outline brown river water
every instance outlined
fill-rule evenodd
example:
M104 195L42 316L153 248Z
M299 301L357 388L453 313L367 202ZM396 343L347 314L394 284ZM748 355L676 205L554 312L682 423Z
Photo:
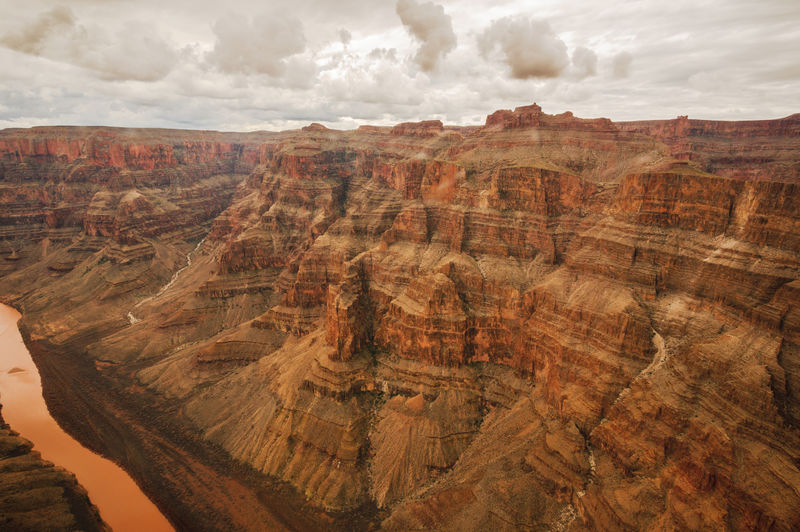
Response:
M22 436L31 441L44 458L74 473L81 484L86 488L93 503L99 508L102 518L115 531L139 531L156 532L173 530L167 520L124 470L112 462L87 449L61 429L50 415L43 398L39 373L22 339L16 324L21 315L13 308L0 304L0 402L3 406L2 414L8 424Z

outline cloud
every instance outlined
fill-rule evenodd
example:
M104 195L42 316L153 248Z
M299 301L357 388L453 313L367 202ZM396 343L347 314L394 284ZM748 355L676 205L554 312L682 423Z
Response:
M317 120L336 127L353 127L363 122L386 124L437 117L447 123L480 124L489 112L537 101L549 114L570 110L577 116L607 116L618 121L688 115L700 118L727 119L775 118L796 112L800 80L796 49L800 48L800 1L763 2L753 11L752 0L713 0L691 4L644 0L613 5L595 0L544 3L534 12L527 1L475 0L466 10L453 0L414 0L441 4L459 38L454 50L436 57L436 75L425 76L412 60L422 43L397 15L398 0L374 0L366 10L362 0L270 0L269 6L281 14L276 19L295 18L305 40L288 55L260 42L272 27L252 18L260 13L254 0L139 0L133 1L83 0L7 0L0 22L0 128L43 124L96 124L223 129L294 128ZM259 72L246 60L230 61L226 70L208 58L219 42L214 24L228 13L246 14L229 33L240 33L246 57L270 56L269 66L278 77ZM524 57L531 50L541 55L540 46L514 45L514 40L550 40L554 47L557 77L531 76L520 59L514 78L505 49ZM461 36L485 34L492 21L509 16L517 24L505 23L512 31L519 25L535 35L489 35L482 51L478 40ZM577 72L592 72L575 48L582 44L597 54L596 76L581 79ZM542 32L529 18L547 19L552 28ZM353 32L349 43L343 47L341 27ZM398 67L410 50L412 70ZM299 35L286 35L290 44ZM152 38L148 46L139 35ZM490 61L476 60L483 53Z
M439 60L456 48L457 40L452 25L451 17L446 14L443 7L431 2L419 3L414 0L397 0L396 11L405 27L421 44L415 56L414 60L422 70L428 72L435 69Z
M424 91L419 86L424 83L426 78L412 76L404 69L397 69L396 49L383 49L377 48L364 55L353 54L344 57L335 72L326 72L321 77L320 92L332 100L354 104L348 114L353 117L363 117L364 104L368 104L372 113L375 107L385 107L417 106L424 100Z
M367 58L373 61L377 61L387 59L394 62L397 60L396 56L397 50L393 48L389 49L383 48L376 48L367 53Z
M631 54L623 51L615 55L612 61L612 71L615 78L625 78L629 76L631 66L633 58Z
M264 74L274 77L281 77L286 72L287 58L304 52L307 44L301 21L294 17L262 15L251 19L239 14L229 14L216 21L212 28L216 38L213 50L207 54L207 61L225 73Z
M71 9L61 6L57 6L49 11L41 14L33 21L23 26L19 31L7 33L0 38L0 43L13 50L34 55L42 55L46 48L49 38L60 32L71 32L75 30L76 21Z
M482 55L487 58L497 49L501 50L505 62L511 69L511 76L518 79L558 77L569 64L566 45L553 31L548 22L524 18L516 19L508 17L494 21L478 38L478 46Z
M338 35L340 40L343 45L346 46L350 43L352 39L352 35L350 31L344 28L340 29L339 28Z
M572 63L575 75L580 79L587 77L596 75L598 58L595 52L585 47L578 47L573 51L572 58Z
M99 27L79 25L73 12L68 7L58 6L41 14L31 22L22 25L19 30L6 33L0 37L0 44L12 50L74 65L94 71L102 79L118 81L124 80L153 81L164 78L174 67L178 59L178 53L167 41L153 31L149 25L130 21L123 30L111 34Z

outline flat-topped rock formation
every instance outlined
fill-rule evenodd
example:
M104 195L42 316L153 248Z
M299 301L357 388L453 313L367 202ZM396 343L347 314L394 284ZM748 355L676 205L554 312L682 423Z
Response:
M338 132L315 123L297 131L246 134L94 128L41 128L0 131L0 197L8 207L0 216L0 297L22 308L29 337L96 363L99 377L172 406L176 418L233 459L268 477L282 480L319 510L350 513L389 530L797 529L800 525L800 154L797 116L756 122L717 122L687 119L620 123L545 113L537 104L491 113L483 126L452 127L435 120Z

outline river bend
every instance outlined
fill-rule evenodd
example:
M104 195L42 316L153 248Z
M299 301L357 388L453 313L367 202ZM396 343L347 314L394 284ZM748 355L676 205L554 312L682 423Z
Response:
M42 457L74 473L80 483L88 491L91 501L97 506L104 521L116 532L135 531L161 532L173 530L168 521L125 471L113 462L87 449L61 429L49 413L42 395L40 375L21 337L17 324L20 314L13 308L0 304L0 402L3 406L2 413L7 423L22 436L34 443L34 450L40 451Z

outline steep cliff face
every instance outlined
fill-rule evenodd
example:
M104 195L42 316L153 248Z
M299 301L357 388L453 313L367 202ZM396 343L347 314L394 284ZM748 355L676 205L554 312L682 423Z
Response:
M341 132L315 125L262 138L258 147L217 138L218 147L163 131L157 148L105 148L89 173L60 171L98 149L79 139L21 147L30 132L4 132L5 149L3 193L13 207L0 221L5 267L0 293L16 298L34 335L112 366L117 379L138 384L174 403L202 436L258 471L287 481L316 506L331 510L376 509L386 529L759 529L790 530L800 526L800 309L800 188L798 117L752 123L677 121L622 123L546 114L535 105L491 114L483 127L453 128L434 121ZM24 177L34 159L57 186L27 186ZM247 179L229 177L251 164ZM74 186L56 176L77 175ZM196 249L185 243L206 236Z
M0 270L6 275L33 266L50 274L64 275L92 255L103 251L101 262L129 263L148 261L159 255L175 255L181 252L180 242L198 240L207 232L207 225L229 205L237 184L258 163L261 142L268 134L228 135L213 132L183 132L170 130L122 130L112 128L43 127L28 130L5 130L0 132L0 200L4 207L0 220L0 254L4 257ZM159 256L146 269L158 268L166 259L166 268L155 276L167 276L175 257ZM170 250L158 249L165 244Z

